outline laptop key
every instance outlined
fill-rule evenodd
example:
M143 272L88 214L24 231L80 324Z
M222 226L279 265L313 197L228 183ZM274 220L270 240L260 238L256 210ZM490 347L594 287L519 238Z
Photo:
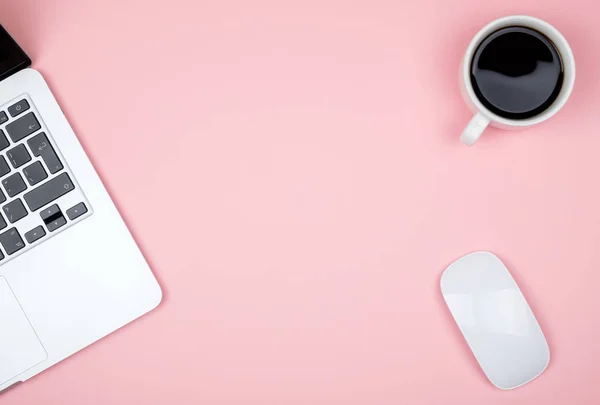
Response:
M30 211L35 211L60 197L74 189L74 186L68 174L67 173L63 173L41 185L25 194L24 197L25 201L29 207Z
M24 191L27 187L20 174L19 173L15 173L2 181L2 183L9 197L13 197L18 194Z
M28 166L23 169L23 173L28 182L32 186L40 182L48 177L48 176L41 162L38 161Z
M8 111L11 116L11 117L15 117L26 111L30 108L29 104L26 99L23 99L18 102L12 106L8 107Z
M56 203L40 212L40 215L47 227L50 233L66 224L66 220Z
M61 216L53 221L50 222L46 224L49 231L52 232L56 230L66 224L66 220L64 216L63 217L61 213Z
M40 212L40 216L42 220L46 223L51 222L55 219L62 215L62 211L61 213L59 206L57 204L53 204L53 205L48 207L41 211Z
M8 121L8 117L6 113L4 111L0 111L0 124L3 124Z
M4 133L4 131L0 130L0 151L6 149L10 144Z
M6 131L12 140L14 142L18 142L22 139L32 134L37 131L39 131L42 127L37 119L34 114L31 112L26 114L17 120L12 122L6 126Z
M44 228L40 225L29 231L24 234L25 238L28 243L33 243L41 238L46 235Z
M63 169L63 166L49 141L48 140L45 133L43 132L28 140L27 142L34 156L37 157L41 156L49 171L53 174Z
M14 168L18 168L31 160L31 157L24 144L21 144L9 150L6 155L9 160Z
M33 112L30 112L18 119L6 125L6 130L14 143L15 143L41 129L41 127L38 121Z
M25 217L28 213L21 200L20 199L16 199L7 204L2 208L6 217L11 224Z
M19 173L15 173L10 176L6 178L2 181L4 188L9 197L13 197L25 190L27 187L24 182L20 174Z
M24 247L25 245L18 232L16 228L12 228L7 231L1 234L0 235L0 243L8 255L12 255Z
M2 177L9 173L11 170L8 164L3 156L0 156L0 177Z
M71 220L73 220L79 217L87 212L87 208L83 202L81 202L72 207L66 211L67 217Z

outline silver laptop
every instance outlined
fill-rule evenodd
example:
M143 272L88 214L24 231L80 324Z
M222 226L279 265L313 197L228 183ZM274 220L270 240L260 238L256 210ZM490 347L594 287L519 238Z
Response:
M4 29L0 29L0 391L28 379L153 309L159 304L163 295L158 284L42 76L30 67L31 61Z

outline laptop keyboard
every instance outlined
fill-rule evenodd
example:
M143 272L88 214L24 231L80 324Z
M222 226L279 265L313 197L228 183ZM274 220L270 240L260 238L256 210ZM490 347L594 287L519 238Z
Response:
M34 105L28 95L24 95L0 107L0 262L1 264L34 246L45 241L57 233L91 214L89 203L75 182L72 174L66 165Z

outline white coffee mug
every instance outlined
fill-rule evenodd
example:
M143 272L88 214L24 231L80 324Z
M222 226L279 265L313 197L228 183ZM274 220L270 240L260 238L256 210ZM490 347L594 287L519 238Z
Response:
M550 118L562 108L571 94L575 80L575 63L573 53L567 41L559 31L547 22L530 16L517 15L501 18L490 23L478 32L468 46L460 67L460 88L464 99L475 115L464 130L460 138L463 143L470 145L477 141L488 125L504 129L520 129L540 123ZM562 60L563 70L563 82L560 92L555 100L546 110L535 116L525 119L510 119L499 116L486 108L476 96L471 79L471 66L473 57L480 44L491 34L503 28L517 26L530 28L541 33L553 42Z

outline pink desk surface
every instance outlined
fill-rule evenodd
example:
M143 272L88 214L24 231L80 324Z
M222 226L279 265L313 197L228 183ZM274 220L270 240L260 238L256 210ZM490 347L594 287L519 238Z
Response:
M323 1L162 1L0 0L0 20L33 57L35 67L44 74L164 288L164 301L157 310L0 397L1 404L87 405L114 404L344 404L600 404L600 31L597 0ZM519 134L491 130L473 149L460 144L457 137L471 115L458 95L457 74L459 60L472 35L488 21L515 12L531 14L552 22L569 38L579 67L576 87L567 107L549 122ZM478 249L492 250L506 262L525 293L547 335L552 354L551 365L537 381L511 392L501 392L487 382L451 319L439 291L439 277L446 266L458 257Z

